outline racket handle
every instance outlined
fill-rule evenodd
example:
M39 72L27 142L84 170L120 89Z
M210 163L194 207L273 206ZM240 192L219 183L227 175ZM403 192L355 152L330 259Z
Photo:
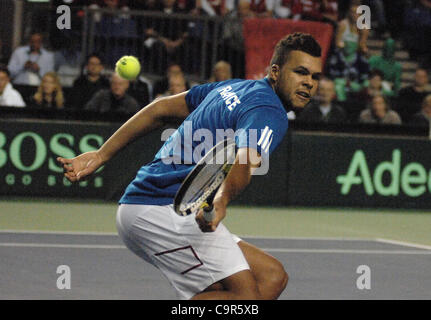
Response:
M214 216L214 210L213 205L209 205L211 206L204 207L203 210L203 215L204 219L208 222L211 222L213 220Z

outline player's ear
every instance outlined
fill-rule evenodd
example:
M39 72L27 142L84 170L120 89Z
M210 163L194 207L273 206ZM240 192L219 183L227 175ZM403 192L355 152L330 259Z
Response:
M276 82L278 80L280 73L280 69L279 65L275 64L272 64L270 68L270 77L273 82Z

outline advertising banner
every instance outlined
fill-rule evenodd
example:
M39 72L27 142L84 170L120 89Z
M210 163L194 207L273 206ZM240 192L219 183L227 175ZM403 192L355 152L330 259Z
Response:
M160 139L160 132L156 132L133 144L105 166L100 169L88 180L73 184L63 177L63 170L55 160L59 156L70 158L85 152L92 151L100 147L119 126L111 124L57 121L47 121L35 120L31 121L19 120L0 121L0 195L9 195L71 197L110 199L118 199L125 187L133 178L140 166L150 161L162 143Z
M431 208L431 156L430 141L426 140L341 135L342 134L316 134L296 133L291 136L291 148L290 165L288 181L288 203L294 205L329 206L381 207L404 208Z
M333 33L333 27L328 24L318 22L304 21L295 21L287 19L267 19L258 18L254 19L245 19L243 25L244 45L245 49L246 71L246 79L259 79L264 77L267 73L266 68L269 66L273 51L275 46L279 40L288 34L296 32L308 33L314 36L322 48L322 62L325 63L330 46Z
M431 208L431 161L430 140L380 136L290 131L269 160L268 174L253 176L250 184L235 200L234 204L273 206L277 205L378 207L399 208ZM71 158L81 153L94 150L101 146L117 128L120 124L90 123L74 121L20 120L0 120L0 196L13 196L73 198L90 198L117 201L142 165L150 162L163 143L162 138L164 129L157 130L131 144L86 181L74 184L63 178L63 171L56 161L57 156Z

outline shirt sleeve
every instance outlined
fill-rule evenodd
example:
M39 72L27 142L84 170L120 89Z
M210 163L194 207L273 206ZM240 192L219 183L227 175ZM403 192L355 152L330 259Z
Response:
M261 156L267 156L273 152L283 139L288 127L288 118L286 112L271 106L261 106L247 111L240 115L237 124L237 132L236 143L238 148L246 147L256 149Z

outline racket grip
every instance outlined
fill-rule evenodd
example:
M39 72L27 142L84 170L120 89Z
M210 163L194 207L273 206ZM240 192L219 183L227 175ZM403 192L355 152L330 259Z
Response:
M211 206L204 207L203 210L203 216L205 221L210 222L213 220L214 216L214 210L213 205L209 205Z

